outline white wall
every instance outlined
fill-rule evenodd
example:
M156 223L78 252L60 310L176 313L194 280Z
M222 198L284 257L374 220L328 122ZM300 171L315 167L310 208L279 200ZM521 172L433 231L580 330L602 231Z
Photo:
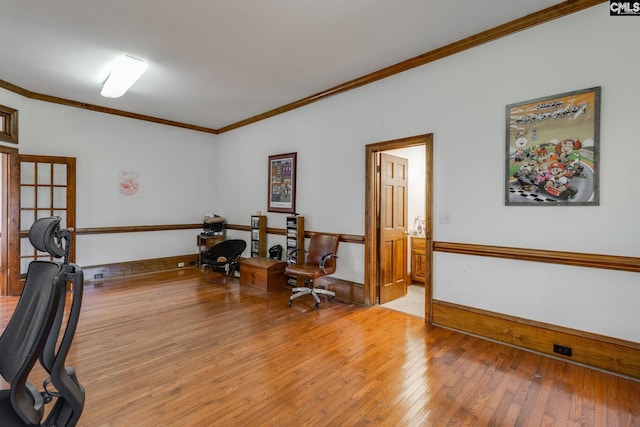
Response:
M21 154L32 154L77 157L77 228L165 224L200 223L205 214L219 210L217 194L218 189L214 174L217 159L214 135L192 131L28 99L0 89L0 103L19 110L19 143L17 147ZM196 253L196 230L100 235L80 235L77 239L77 263L82 266ZM139 173L140 191L136 197L119 196L119 171L135 171Z
M623 178L632 175L640 152L635 124L640 88L633 76L640 75L640 60L631 41L640 39L640 27L634 20L610 17L606 3L364 87L219 136L219 157L239 160L218 164L218 178L233 174L242 164L244 172L236 191L219 194L231 222L245 222L253 210L265 210L267 156L274 154L298 151L298 211L307 217L307 229L364 235L364 161L366 144L433 132L435 137L434 214L449 213L451 224L434 223L434 240L441 241L632 256L640 256L639 226L640 198L633 196L635 184ZM442 300L640 342L640 310L636 309L640 296L637 274L437 253L434 260L434 297ZM512 103L595 86L602 86L600 207L506 207L504 201L505 106ZM340 261L336 276L363 282L363 247L343 244L339 249ZM269 226L280 227L285 223L281 214L269 214Z
M306 229L364 235L365 144L433 132L435 137L434 214L449 213L451 224L434 223L434 240L443 241L608 254L639 257L640 198L635 196L635 183L624 178L634 176L636 159L640 156L636 125L640 87L635 76L640 75L640 58L634 43L640 39L640 27L633 18L610 17L606 3L276 117L217 136L208 135L25 99L0 89L0 103L20 110L20 150L24 153L74 156L78 158L78 227L199 222L205 213L214 212L227 218L230 223L248 225L251 213L266 210L268 155L298 152L297 211L306 217ZM434 294L438 299L634 341L640 341L639 281L638 274L439 253L434 258ZM517 102L595 86L602 86L600 207L508 207L504 205L505 105ZM193 253L195 234L189 231L105 236L84 236L78 239L78 262L85 265ZM364 245L340 243L337 277L364 282ZM117 194L117 173L124 168L139 171L143 190L137 199L121 199ZM268 226L284 228L285 214L268 213ZM269 244L284 243L283 236L271 236ZM229 232L230 236L248 237L242 232Z

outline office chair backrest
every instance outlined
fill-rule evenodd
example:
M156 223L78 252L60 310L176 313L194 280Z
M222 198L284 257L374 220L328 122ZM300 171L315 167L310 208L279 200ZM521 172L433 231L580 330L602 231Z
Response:
M310 266L318 266L323 256L327 254L336 254L340 236L337 234L325 234L315 233L311 236L306 258L306 264ZM328 257L325 262L325 270L326 274L334 274L336 267L336 262L335 257Z
M246 241L239 239L232 239L228 240L225 240L211 247L203 256L203 262L209 261L214 262L218 261L218 258L223 257L229 260L233 260L242 254L246 247Z
M47 261L32 261L29 265L25 284L21 296L12 316L0 339L0 374L11 384L10 395L10 400L13 411L28 425L38 425L42 418L44 410L40 396L33 393L27 382L27 378L44 347L53 323L60 299L64 298L64 294L66 282L61 264ZM10 410L6 408L7 400L3 400L3 416Z
M39 218L29 230L29 239L31 243L38 251L47 252L54 258L63 258L63 262L59 263L64 274L65 282L65 290L67 281L71 283L72 296L70 306L65 309L66 299L64 295L59 301L52 326L44 347L40 355L40 363L51 376L44 381L45 389L43 393L49 399L55 398L55 402L47 417L44 424L48 426L67 427L76 425L84 408L85 394L84 389L78 380L75 371L72 367L65 366L67 358L79 320L82 300L84 275L80 267L69 262L69 253L72 230L60 229L60 217ZM53 384L54 392L47 388L48 384Z
M66 255L68 251L67 240L65 239L68 235L68 230L63 230L63 237L61 240L60 217L39 218L31 227L28 236L31 244L39 251L48 253L55 258L60 258Z

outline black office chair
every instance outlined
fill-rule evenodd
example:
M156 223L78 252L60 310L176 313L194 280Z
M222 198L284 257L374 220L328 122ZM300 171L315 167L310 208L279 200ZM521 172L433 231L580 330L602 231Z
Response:
M83 274L80 268L68 262L70 230L59 230L60 217L38 219L30 229L29 239L38 251L47 252L53 257L64 257L64 262L33 261L29 264L24 288L15 310L0 339L0 374L10 383L11 389L0 391L0 426L28 426L71 427L76 425L84 405L84 390L78 381L73 368L64 366L78 321L82 296ZM27 379L37 359L51 376L44 381L44 391L38 391ZM65 311L67 281L73 281L73 293L71 307ZM44 404L56 401L43 423ZM47 389L48 384L53 384L55 391ZM61 338L62 324L67 324Z
M69 254L71 235L71 230L63 230L59 229L60 217L51 217L37 220L31 228L29 234L29 240L36 249L42 252L48 252L53 258L63 258L62 266L67 282L71 283L72 298L70 308L65 312L66 298L61 298L52 329L40 358L40 362L50 375L43 383L44 389L42 393L46 403L55 402L44 424L45 426L68 427L76 425L84 408L85 392L77 377L73 367L65 366L66 361L79 320L82 301L84 281L84 274L78 265L69 263ZM62 324L67 324L61 338ZM49 385L53 385L54 391L49 389Z
M292 306L293 300L301 296L309 294L314 298L315 302L314 308L318 309L320 302L318 294L328 295L332 301L335 299L335 293L329 290L314 287L314 280L323 276L333 274L336 269L337 250L340 236L339 234L327 234L313 233L310 239L308 252L301 248L290 251L289 258L291 258L292 252L302 251L307 253L305 264L290 264L285 269L285 275L303 278L306 286L293 288L289 301L289 306Z
M205 281L209 283L222 284L227 284L230 279L237 268L239 264L239 257L245 249L247 244L244 240L236 239L225 240L213 246L202 255L201 263L205 270ZM223 274L222 281L209 279L209 274L212 270Z

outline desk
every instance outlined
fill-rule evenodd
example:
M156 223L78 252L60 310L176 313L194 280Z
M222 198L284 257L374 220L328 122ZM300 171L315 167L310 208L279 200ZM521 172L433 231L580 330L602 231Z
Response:
M241 285L245 285L266 291L270 291L278 289L282 289L286 287L286 278L284 274L284 270L287 265L287 262L261 257L254 257L250 258L242 258L240 261L240 277L239 281Z

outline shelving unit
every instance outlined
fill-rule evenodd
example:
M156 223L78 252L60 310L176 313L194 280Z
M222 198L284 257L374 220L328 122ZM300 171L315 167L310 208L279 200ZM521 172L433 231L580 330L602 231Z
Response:
M304 249L304 217L300 216L287 216L286 221L286 246L287 262L291 264L303 264L305 260L304 252L298 252L292 253L290 252L296 249ZM303 286L304 284L298 285L297 279L294 277L287 277L287 283L292 286Z
M266 216L262 215L252 215L251 218L251 228L250 245L251 257L266 257Z

